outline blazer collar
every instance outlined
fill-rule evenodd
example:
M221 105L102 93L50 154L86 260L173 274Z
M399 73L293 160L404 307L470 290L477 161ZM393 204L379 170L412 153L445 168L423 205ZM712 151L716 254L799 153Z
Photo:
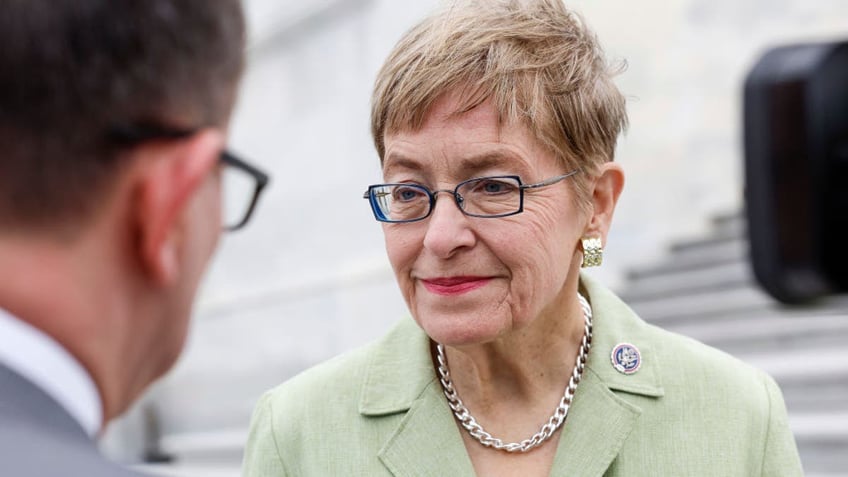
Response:
M448 406L440 385L434 379L424 389L418 400L414 401L395 430L385 442L377 456L394 476L440 477L445 475L456 476L474 476L473 466L465 449L459 429L454 421L454 417Z
M563 429L551 475L570 474L578 468L581 475L602 475L616 456L638 420L641 410L618 394L625 393L657 398L664 396L655 339L649 339L651 328L613 294L584 273L581 277L581 286L593 308L593 341L586 368ZM393 475L474 475L457 426L437 381L430 355L430 340L410 318L397 325L376 347L364 381L359 404L360 414L375 417L407 412L380 452L380 458ZM642 363L637 373L626 375L615 370L610 357L613 348L620 343L630 343L640 351Z
M430 356L430 340L412 319L404 319L393 328L377 345L365 376L359 404L360 413L367 416L377 416L407 411L415 400L419 398L428 385L435 382L436 376Z
M9 426L9 419L21 425L32 426L48 429L54 434L59 434L84 441L91 441L90 437L79 423L54 399L30 381L4 365L0 363L0 426Z

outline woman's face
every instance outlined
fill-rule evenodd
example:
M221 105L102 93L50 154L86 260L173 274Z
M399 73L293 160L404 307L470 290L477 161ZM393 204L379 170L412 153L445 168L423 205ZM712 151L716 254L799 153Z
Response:
M449 194L440 194L429 218L413 223L383 224L387 251L402 293L416 321L433 340L449 345L457 346L489 342L532 324L561 320L568 306L575 298L580 261L579 242L586 230L588 217L577 208L572 185L568 179L549 186L525 192L524 211L516 215L499 218L465 217ZM567 172L556 158L536 141L524 125L506 124L499 127L497 113L488 102L462 115L452 115L457 99L448 94L433 107L420 131L387 134L383 171L385 182L421 184L431 189L453 189L458 183L471 178L496 175L519 175L523 183L535 183Z

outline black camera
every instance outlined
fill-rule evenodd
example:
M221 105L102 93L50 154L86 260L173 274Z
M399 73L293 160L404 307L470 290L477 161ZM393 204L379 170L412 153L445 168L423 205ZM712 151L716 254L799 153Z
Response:
M831 294L848 292L848 41L795 45L776 48L765 53L749 73L744 91L745 199L754 276L772 296L785 303L800 303Z

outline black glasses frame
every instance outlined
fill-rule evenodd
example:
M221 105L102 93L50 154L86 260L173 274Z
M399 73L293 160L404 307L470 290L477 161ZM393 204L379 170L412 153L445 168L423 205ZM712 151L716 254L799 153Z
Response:
M447 193L453 196L455 202L460 211L466 216L484 218L498 218L516 215L524 211L524 194L525 190L542 188L559 182L578 173L579 169L564 174L552 177L537 183L529 184L522 184L521 178L516 175L486 176L474 178L463 181L456 185L454 189L442 189L432 190L422 185L417 184L397 183L378 184L370 185L363 195L363 198L368 200L376 220L385 223L407 223L421 221L430 216L435 207L437 195L441 193ZM491 215L470 213L464 209L464 197L459 193L459 189L465 184L486 179L509 179L517 181L519 190L519 205L517 210L507 213ZM403 186L418 189L425 193L429 199L429 207L427 213L421 217L413 219L397 220L390 219L382 213L378 202L377 189L391 186Z
M159 126L145 125L141 126L123 126L112 128L108 135L111 141L127 146L147 141L161 139L172 140L186 138L196 133L198 129L172 129ZM253 194L248 207L241 220L233 225L224 226L223 230L230 232L241 229L248 223L256 208L260 195L270 181L269 174L241 159L225 148L220 154L219 159L220 163L240 170L248 174L254 181L254 187Z
M224 230L230 232L238 230L242 228L247 224L254 212L260 196L265 187L267 186L270 180L269 175L256 167L240 159L227 150L223 150L220 155L220 161L224 164L243 171L252 177L254 181L254 187L253 194L248 207L241 220L237 223L233 225L225 226Z

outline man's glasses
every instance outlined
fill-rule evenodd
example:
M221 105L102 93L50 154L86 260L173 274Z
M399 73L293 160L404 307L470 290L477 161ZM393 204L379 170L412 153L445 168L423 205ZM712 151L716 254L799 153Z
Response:
M225 231L235 231L241 229L247 224L255 209L261 193L269 181L269 176L254 166L238 158L224 149L220 156L221 163L225 166L222 170L222 189L223 199L222 222Z
M255 209L262 191L268 185L269 177L265 172L241 159L225 149L220 155L222 186L222 226L225 231L235 231L242 228L247 224ZM126 126L110 130L109 138L113 141L129 145L151 140L164 139L180 139L193 135L197 130L184 130L163 128L158 126Z
M536 189L557 183L577 173L577 169L563 175L556 176L534 184L522 184L520 177L512 175L474 178L460 183L453 190L447 189L431 190L423 185L398 183L370 185L362 197L368 199L375 217L379 222L398 223L414 222L425 219L431 214L436 202L436 197L440 192L452 195L458 207L465 215L473 217L491 218L504 217L519 214L524 210L524 191L531 189Z

